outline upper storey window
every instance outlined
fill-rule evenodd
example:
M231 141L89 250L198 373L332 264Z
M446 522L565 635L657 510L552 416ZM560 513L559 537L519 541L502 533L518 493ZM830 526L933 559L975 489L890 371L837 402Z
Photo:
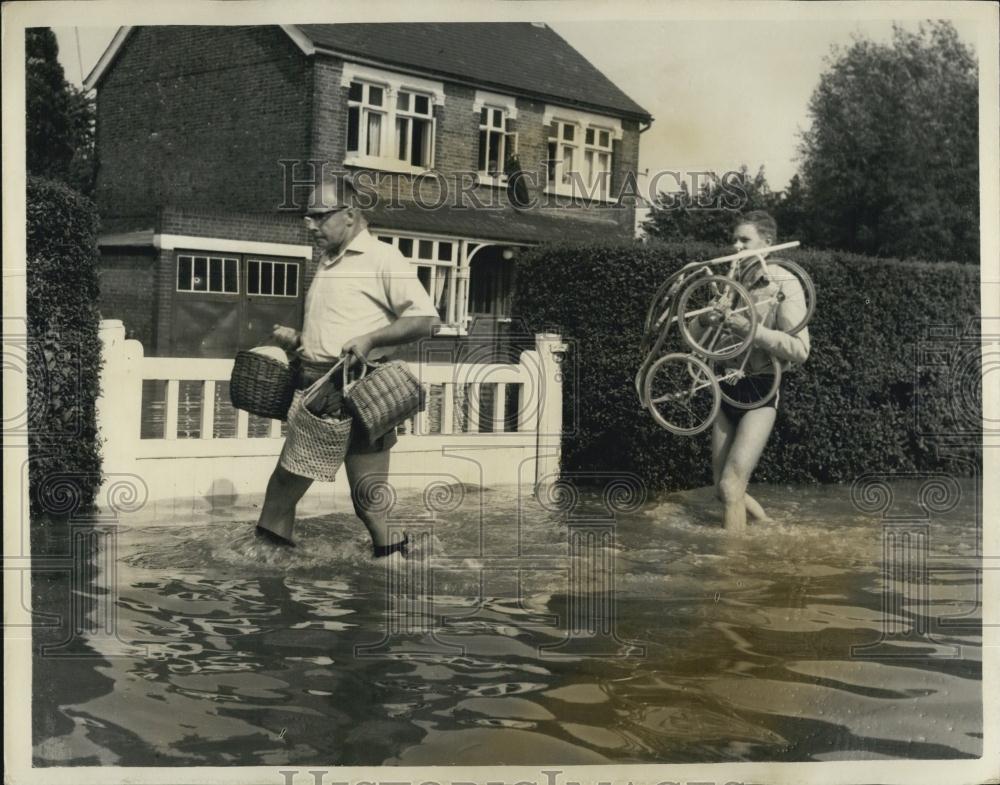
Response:
M421 172L433 167L436 129L433 107L444 102L443 86L433 81L347 63L344 71L345 85L348 89L347 138L345 163L388 171Z
M517 137L516 128L517 110L515 98L481 90L477 90L474 109L479 116L478 159L478 174L481 182L502 183L505 179L508 164L517 153Z
M548 126L547 191L590 199L609 200L613 161L613 140L622 138L621 120L558 107L548 107L544 118Z

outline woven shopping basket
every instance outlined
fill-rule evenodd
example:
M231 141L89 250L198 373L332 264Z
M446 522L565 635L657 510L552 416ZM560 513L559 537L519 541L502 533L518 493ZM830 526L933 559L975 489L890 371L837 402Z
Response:
M288 414L288 431L279 461L280 465L289 472L315 480L332 482L344 461L349 445L353 420L350 416L339 419L332 419L316 416L306 406L343 362L342 360L305 390L295 392Z
M370 442L374 442L425 407L424 390L404 361L395 360L373 366L361 361L360 378L344 385L344 405L364 428Z
M249 351L241 351L236 355L229 385L230 400L233 406L264 418L285 420L292 401L294 390L294 372L287 364L261 354Z

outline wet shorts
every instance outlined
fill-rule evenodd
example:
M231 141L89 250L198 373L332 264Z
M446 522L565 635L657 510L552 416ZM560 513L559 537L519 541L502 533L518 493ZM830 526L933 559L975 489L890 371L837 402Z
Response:
M765 375L750 375L738 380L732 384L720 381L720 390L731 399L748 403L760 400L772 386L774 382L774 375L769 374ZM724 413L731 422L739 422L748 410L736 407L723 398L720 405L720 411ZM768 401L752 408L776 408L780 397L780 387Z
M310 402L308 409L318 416L331 415L335 416L342 413L343 405L342 389L343 385L342 369L338 369L331 378L330 383L324 384L322 388ZM397 443L397 435L393 429L371 444L363 427L356 419L353 424L347 455L380 453L389 449ZM327 364L300 361L297 376L296 389L305 389L325 374L331 366Z

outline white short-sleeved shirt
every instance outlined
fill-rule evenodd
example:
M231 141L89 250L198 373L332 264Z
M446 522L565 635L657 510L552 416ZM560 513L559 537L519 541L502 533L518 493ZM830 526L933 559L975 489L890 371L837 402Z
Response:
M438 316L430 297L419 280L416 267L405 259L396 248L373 237L366 229L357 235L340 255L332 259L321 259L306 296L303 329L301 335L301 352L306 359L314 361L332 361L339 358L343 344L348 340L387 326L403 316ZM393 347L380 347L372 352L370 359L384 357L391 353Z

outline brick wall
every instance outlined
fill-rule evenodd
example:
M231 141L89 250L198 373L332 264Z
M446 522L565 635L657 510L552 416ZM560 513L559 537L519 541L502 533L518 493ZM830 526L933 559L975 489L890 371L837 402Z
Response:
M418 199L422 205L456 204L460 188L472 192L481 205L506 206L510 203L505 189L482 185L472 188L457 177L460 172L474 172L478 165L479 115L474 109L476 89L470 86L444 82L445 103L436 107L435 169L444 176L445 183L436 177L423 176L372 174L376 192L381 200L397 200L405 204ZM346 146L348 88L341 85L343 62L339 58L317 55L313 75L315 90L313 109L313 159L327 161L332 171L342 171ZM538 189L544 189L545 162L548 156L548 128L544 124L545 102L519 97L517 103L518 152L522 167L527 172L537 173ZM638 163L638 124L633 121L624 121L624 137L614 162L613 183L620 182L625 170L634 170ZM616 220L624 237L632 237L634 213L632 208L614 209L604 206L584 206L583 210L600 210L602 217ZM563 210L548 210L564 220L571 235L573 222L583 218L576 207ZM303 170L299 176L304 178L309 175Z
M278 159L305 157L309 148L311 107L310 62L277 26L245 27L198 27L168 26L138 28L130 36L98 89L97 153L99 160L96 199L103 218L152 215L163 204L261 210L280 204L283 189Z
M101 318L123 320L127 338L140 340L145 347L152 347L154 340L157 289L155 285L158 274L158 262L153 249L143 250L115 250L103 249L101 255L98 274L100 291L98 303Z

